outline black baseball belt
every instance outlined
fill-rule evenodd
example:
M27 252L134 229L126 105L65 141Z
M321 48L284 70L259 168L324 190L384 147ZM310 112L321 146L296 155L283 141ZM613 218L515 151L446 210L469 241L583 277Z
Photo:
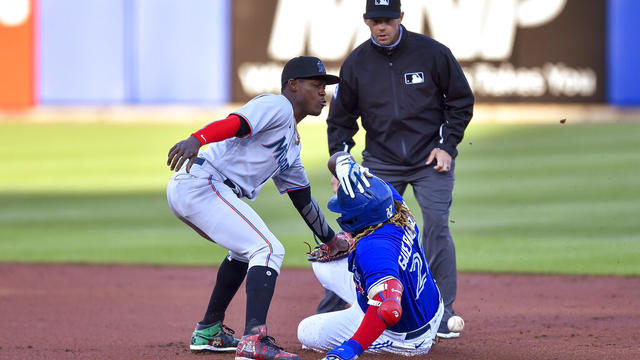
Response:
M226 185L232 189L237 189L236 185L230 180L227 178L222 182ZM199 166L203 165L206 160L203 158L199 157L198 156L194 162L194 164L201 165Z
M420 328L410 332L406 333L405 340L410 340L416 338L417 338L425 333L431 329L430 325L428 322L426 325Z

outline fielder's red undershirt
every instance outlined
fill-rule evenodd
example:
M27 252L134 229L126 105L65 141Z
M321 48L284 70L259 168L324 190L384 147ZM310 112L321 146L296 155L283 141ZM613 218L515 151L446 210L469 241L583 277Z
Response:
M195 137L200 141L201 145L221 141L236 136L237 133L241 126L241 118L235 114L230 114L227 118L211 123L190 135Z

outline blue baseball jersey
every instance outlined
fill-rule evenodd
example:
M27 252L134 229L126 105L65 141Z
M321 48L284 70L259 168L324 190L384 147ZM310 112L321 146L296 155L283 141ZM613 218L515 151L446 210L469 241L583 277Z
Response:
M403 285L403 292L401 301L402 311L401 320L388 330L400 333L409 332L420 328L428 324L438 310L440 294L428 266L419 236L419 231L414 219L410 217L410 225L403 228L394 224L388 223L358 241L355 251L349 255L349 269L352 273L358 292L358 303L364 313L368 309L368 293L375 286L392 278L398 279ZM392 186L387 184L391 189L395 200L403 202L402 198Z

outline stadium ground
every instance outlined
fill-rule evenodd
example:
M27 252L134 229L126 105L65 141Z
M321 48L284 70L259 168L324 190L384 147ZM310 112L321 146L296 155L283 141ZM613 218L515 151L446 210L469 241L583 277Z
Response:
M216 360L233 359L233 354L195 355L188 352L188 342L195 323L201 318L215 275L215 267L170 267L0 264L0 359L209 359ZM429 354L415 359L444 360L506 360L521 359L630 360L640 358L640 307L640 277L518 275L461 273L457 311L466 319L466 327L459 339L438 341ZM284 348L300 355L302 360L321 359L321 354L301 349L296 337L297 323L313 312L324 292L309 269L284 269L280 276L268 318L270 332ZM241 333L243 329L245 296L243 285L227 312L226 324ZM382 355L364 355L362 360L399 360L407 357Z
M151 359L194 358L185 347L194 322L199 319L214 279L213 268L225 251L201 239L171 214L163 194L169 173L164 164L168 147L196 128L217 117L212 109L190 114L179 109L134 109L131 119L112 108L90 109L86 113L54 109L39 110L39 115L25 119L0 113L0 156L4 160L0 188L0 358L19 359L40 357L56 359ZM640 226L636 218L640 210L640 150L637 139L640 122L638 111L578 105L570 107L533 106L505 115L503 107L479 108L461 146L450 228L455 235L461 283L457 309L468 322L462 339L439 342L425 359L639 359ZM287 247L286 267L278 284L269 322L274 334L287 349L299 349L294 332L298 321L312 312L322 293L306 262L304 241L313 241L289 202L268 184L253 205ZM313 194L323 206L330 195L325 165L327 154L322 122L305 121L302 125L303 158L313 185ZM242 289L229 312L228 323L241 332L245 296ZM302 351L302 359L319 359L318 354ZM415 199L407 192L407 202L416 210ZM232 355L207 356L225 360Z

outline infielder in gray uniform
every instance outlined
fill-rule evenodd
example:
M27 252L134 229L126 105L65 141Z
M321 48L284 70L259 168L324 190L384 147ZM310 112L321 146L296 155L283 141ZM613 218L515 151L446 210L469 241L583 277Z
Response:
M190 347L192 351L225 351L236 350L236 359L299 359L296 355L286 352L275 344L273 338L267 335L266 326L267 314L286 250L255 211L240 198L255 199L263 185L271 178L281 193L287 193L304 220L316 236L333 252L344 251L349 246L344 233L335 234L328 225L317 203L311 195L310 185L300 158L300 140L296 124L308 115L318 116L326 103L325 85L338 83L340 78L326 73L323 63L316 57L297 57L287 62L282 73L282 90L280 95L267 94L258 96L224 119L211 123L175 145L169 151L167 165L178 172L172 176L167 189L168 202L175 215L205 238L229 250L218 271L217 278L206 312L193 333ZM246 276L247 299L245 331L241 340L233 339L232 332L223 323L226 309ZM204 144L210 144L208 148L198 151Z

